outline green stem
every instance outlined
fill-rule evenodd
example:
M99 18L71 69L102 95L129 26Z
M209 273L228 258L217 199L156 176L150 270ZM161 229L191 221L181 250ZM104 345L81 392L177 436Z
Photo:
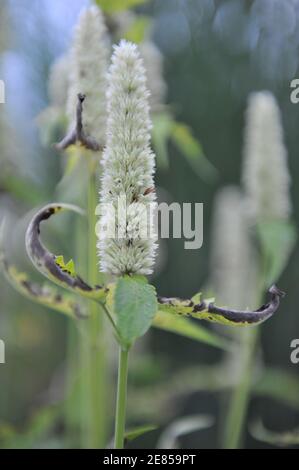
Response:
M80 444L81 448L88 447L89 445L89 431L88 433L89 425L88 413L89 405L89 397L88 388L90 371L89 373L89 355L87 323L86 321L76 323L79 343L78 345L79 361L79 370L77 360L77 367L78 385L77 383L78 395L77 411L78 416ZM76 240L77 244L75 252L76 252L78 264L80 267L80 272L82 276L87 277L87 258L86 254L87 250L86 233L86 223L81 218L77 218Z
M223 447L226 449L236 449L241 447L243 438L245 423L247 415L251 392L252 379L254 371L255 358L255 354L258 346L260 334L260 326L252 327L245 331L242 339L240 360L242 369L240 375L239 380L230 398L226 419L224 432ZM257 293L257 304L260 304L263 298L264 286L263 279L265 278L261 274L261 279L258 284Z
M239 448L242 442L245 421L247 415L248 405L250 400L251 384L253 372L256 347L258 343L259 333L259 327L255 327L245 332L246 334L243 340L242 349L242 357L240 358L242 366L241 376L237 385L232 393L230 400L224 433L224 443L223 447L226 449L234 449Z
M80 371L83 370L81 359L81 336L78 332L78 325L69 320L67 327L68 331L67 338L67 396L65 414L65 420L67 439L67 445L72 448L78 444L78 437L84 436L84 432L81 428L83 421L84 423L85 409L80 409L84 402L81 396L81 375ZM73 252L76 253L76 266L80 265L80 272L84 278L86 275L86 271L83 271L86 257L86 250L84 244L84 234L82 228L82 220L78 216L75 221L75 227L70 227L70 233L75 232L74 243L74 248ZM79 357L79 365L78 362L78 355Z
M103 324L104 315L101 306L90 300L89 307L89 312L90 316L87 322L87 334L88 340L86 346L86 385L86 392L85 396L87 401L87 422L85 438L85 447L90 448L104 448L106 441L106 412L107 407L106 380L106 363ZM96 216L95 211L97 203L96 172L94 162L91 158L89 164L88 205L88 280L91 285L97 285L99 276L97 263L96 232L95 234Z
M116 409L115 430L115 449L123 449L124 445L125 425L126 409L127 387L128 365L128 358L129 350L120 347L119 358L118 378L117 399Z
M101 307L105 313L107 318L109 321L115 334L115 336L118 342L120 341L120 337L118 329L114 321L110 312L106 306L105 304L99 303L101 306Z
M67 327L67 397L65 407L65 423L67 431L67 439L68 445L72 448L75 442L74 436L75 438L78 423L77 416L78 401L77 398L77 389L78 363L78 337L76 327L72 321L69 321Z

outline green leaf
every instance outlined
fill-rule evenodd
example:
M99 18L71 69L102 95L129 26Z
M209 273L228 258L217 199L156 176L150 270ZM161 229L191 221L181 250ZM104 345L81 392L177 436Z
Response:
M148 284L145 278L138 276L131 277L126 276L118 279L115 289L113 299L114 303L113 310L116 316L116 325L122 342L125 347L129 347L137 338L145 334L150 327L155 314L157 311L157 300L154 287Z
M218 176L217 171L213 165L209 161L204 154L203 150L200 144L197 139L193 135L191 129L186 125L182 123L174 122L172 130L171 137L173 141L184 156L193 169L198 175L201 178L210 181L214 180Z
M77 276L76 275L74 262L72 259L67 263L65 263L63 254L55 257L56 264L63 270L67 272L73 277Z
M191 129L185 124L177 122L178 123L174 123L173 132L172 138L177 145L180 150L187 155L191 159L195 161L203 155L203 150L200 143L198 142L192 134Z
M2 269L7 280L14 289L27 298L37 303L73 318L86 318L87 313L83 306L73 297L70 295L63 294L49 284L41 285L31 281L26 273L20 271L13 265L8 262L4 255L0 253L0 267Z
M146 2L148 0L95 0L97 5L99 5L104 12L110 14L126 10L130 8L132 8L142 4Z
M152 325L160 329L184 336L220 349L225 350L231 350L232 346L228 341L215 333L190 321L189 319L174 315L173 313L168 313L165 311L158 311L155 317Z
M279 432L275 432L271 431L264 427L263 423L259 420L252 423L250 427L250 431L252 435L255 439L263 442L281 447L285 447L299 445L299 428L295 429L291 431Z
M134 440L139 437L147 433L155 430L158 429L158 426L154 425L143 425L145 426L140 426L131 430L126 431L125 436L125 440L130 441Z
M198 319L221 324L228 326L243 327L250 325L256 325L270 318L277 310L280 304L280 300L285 294L273 284L268 291L271 297L269 302L263 305L256 310L251 311L247 310L234 310L227 307L219 307L214 304L214 299L204 299L197 304L198 300L201 300L201 294L196 294L191 300L187 299L159 297L158 299L160 311L175 315L186 316Z
M149 17L142 15L140 15L134 22L131 27L127 30L124 36L124 38L136 44L139 44L143 42L149 30L151 23L151 21Z
M162 168L167 169L169 165L168 148L168 144L172 131L174 124L173 118L170 114L166 113L162 113L156 114L152 117L153 122L152 135L152 141L156 152L158 165Z
M281 221L275 221L271 222L264 222L257 225L257 230L263 256L265 269L265 281L267 285L277 281L287 264L291 253L294 247L296 240L296 229L292 223Z

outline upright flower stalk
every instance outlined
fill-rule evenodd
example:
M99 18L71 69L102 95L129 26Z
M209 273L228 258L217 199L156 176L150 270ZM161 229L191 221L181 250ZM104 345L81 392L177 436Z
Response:
M290 177L287 165L287 154L283 140L283 131L281 123L280 112L274 96L269 92L257 92L250 96L246 120L244 154L243 179L248 212L251 223L259 230L268 223L279 222L280 226L271 227L271 231L285 230L282 225L287 222L291 213L291 203L289 191ZM254 357L258 345L259 329L255 328L247 332L242 355L242 371L240 375L238 384L234 391L229 405L226 425L224 445L227 448L235 448L241 445L248 406L254 365ZM265 283L265 252L262 246L259 264L260 279L257 279L257 289L256 296L258 301L262 300ZM276 249L283 250L290 250L280 244ZM285 237L283 237L283 245L287 245ZM276 251L272 256L277 257Z
M216 199L214 216L213 233L212 281L216 296L223 305L233 304L237 308L244 306L248 308L256 305L257 275L257 258L250 235L248 216L243 194L239 189L232 187L225 187L219 194ZM235 447L238 443L235 436L240 436L242 430L244 413L246 409L243 404L247 402L247 389L251 381L251 374L248 375L247 370L253 360L249 346L252 336L256 334L250 329L243 329L239 331L231 329L230 334L238 346L226 355L222 368L226 368L224 374L229 374L232 382L236 387L229 396L228 405L225 409L225 417L223 431L223 447Z
M62 149L79 142L81 155L85 159L89 175L87 192L88 234L88 256L87 260L88 282L93 285L101 281L95 261L97 257L95 228L96 218L95 214L97 203L97 174L99 167L100 151L105 142L106 122L106 77L108 66L109 44L103 16L101 10L97 7L86 8L81 14L75 32L70 57L71 65L70 84L67 102L67 115L69 119L69 133L58 146ZM82 352L82 375L81 386L83 394L83 408L82 419L84 424L82 434L84 447L103 447L106 441L107 433L107 425L106 406L109 395L108 390L108 383L104 325L102 312L98 312L100 307L90 301L89 310L90 317L87 323L87 329L82 337L80 348ZM82 244L86 243L86 236L80 240Z
M104 272L119 276L130 275L146 275L152 272L155 255L156 244L153 226L153 215L152 206L155 200L154 180L155 158L150 148L150 136L151 124L149 116L148 91L146 87L146 78L142 60L136 45L122 40L119 45L115 47L108 79L109 85L107 93L108 111L107 143L103 155L103 171L101 197L101 210L99 228L100 239L98 244L100 259L100 268ZM129 346L120 343L119 367L115 431L115 448L122 448L124 444L126 397Z

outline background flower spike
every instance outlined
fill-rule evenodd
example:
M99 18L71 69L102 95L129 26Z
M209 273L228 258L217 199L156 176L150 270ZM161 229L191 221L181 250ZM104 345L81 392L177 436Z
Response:
M279 306L280 299L286 294L273 284L268 291L271 294L270 301L254 311L246 310L234 310L226 308L218 307L212 302L208 301L202 301L201 303L197 304L190 300L183 300L176 298L159 298L160 310L178 314L190 316L198 319L202 319L226 325L235 326L247 326L260 324L269 318L275 313Z
M79 207L68 204L60 204L54 203L46 206L36 213L29 225L26 234L26 246L27 252L33 264L42 274L55 283L82 296L101 301L106 297L106 289L100 286L89 286L76 272L74 266L72 270L67 269L67 265L61 262L61 256L57 256L48 251L40 240L40 223L48 219L53 215L66 210L72 210L82 215L84 213Z

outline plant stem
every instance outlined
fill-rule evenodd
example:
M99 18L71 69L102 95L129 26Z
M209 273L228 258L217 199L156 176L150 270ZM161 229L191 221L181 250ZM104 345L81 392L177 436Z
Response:
M106 441L106 413L107 405L106 400L107 396L106 391L106 363L103 327L103 319L104 317L101 306L90 300L89 307L89 311L90 317L87 321L87 334L88 338L86 363L87 371L86 377L87 381L85 385L87 393L85 394L87 401L87 419L86 440L85 447L92 448L104 448ZM97 263L96 235L95 231L96 219L95 211L97 203L96 172L95 167L95 162L90 157L89 166L88 199L88 280L91 285L97 284L99 278Z
M241 355L240 359L242 368L239 380L231 396L227 413L224 434L223 447L226 449L236 449L241 447L243 437L244 429L250 398L253 373L254 373L255 355L259 342L260 334L260 327L256 326L244 331L244 335L242 339L241 351ZM265 287L263 282L264 276L262 273L258 283L257 292L257 304L261 304ZM263 259L259 261L262 263ZM264 274L263 270L260 271Z
M73 321L69 321L67 325L68 332L67 339L67 394L65 416L65 421L68 446L72 448L80 443L84 434L84 421L86 414L84 406L84 400L82 396L82 383L84 378L81 373L83 369L81 349L82 349L82 340L78 330L78 325ZM76 255L76 266L80 266L80 272L83 277L86 277L86 248L84 242L85 239L83 229L81 217L76 217L74 227L70 227L69 232L70 239L75 232L73 251Z
M128 358L129 350L120 347L119 356L118 380L117 397L116 409L115 430L115 449L123 449L124 445L125 425L126 408L127 388L128 362Z
M75 437L78 426L78 415L77 411L78 407L77 381L78 373L78 336L76 327L72 321L69 321L67 327L67 396L65 406L65 423L67 431L67 439L68 445L72 448L75 442L74 436Z
M247 331L246 331L243 339L241 360L242 368L241 375L237 384L231 396L229 406L224 433L224 443L223 447L226 449L236 449L241 445L246 417L250 398L251 385L256 347L258 343L259 335L259 327L255 327Z

